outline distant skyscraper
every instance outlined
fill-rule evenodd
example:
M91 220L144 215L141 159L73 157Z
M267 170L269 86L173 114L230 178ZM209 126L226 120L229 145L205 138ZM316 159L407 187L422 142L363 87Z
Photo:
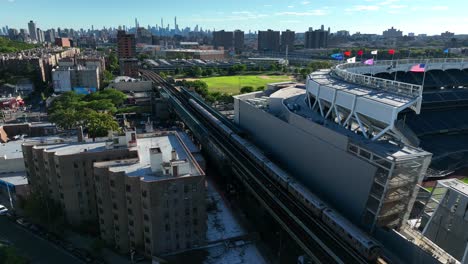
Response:
M295 32L293 31L288 30L281 32L281 51L286 51L286 47L288 50L288 51L292 51L294 48L295 36Z
M264 31L259 31L258 34L258 50L261 51L274 52L278 52L280 49L280 32L269 29L270 30Z
M36 24L31 20L28 24L28 28L31 40L36 41L37 41L37 33Z
M136 17L135 20L135 28L138 29L139 28L139 24Z
M177 18L175 15L174 20L174 28L176 32L178 31Z

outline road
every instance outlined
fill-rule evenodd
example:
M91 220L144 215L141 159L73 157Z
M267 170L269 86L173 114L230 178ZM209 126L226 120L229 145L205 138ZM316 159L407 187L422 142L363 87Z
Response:
M61 248L53 244L46 240L39 237L6 218L5 216L0 216L0 238L8 240L14 244L14 245L22 255L31 260L31 263L38 264L53 264L55 263L80 264L84 263Z

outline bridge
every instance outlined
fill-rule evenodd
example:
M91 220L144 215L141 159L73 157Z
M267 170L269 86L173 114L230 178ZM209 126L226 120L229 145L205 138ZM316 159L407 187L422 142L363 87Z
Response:
M246 155L242 149L232 142L231 138L222 133L220 127L213 124L193 106L188 101L192 99L229 127L234 125L216 111L207 105L199 98L189 93L183 93L178 89L167 82L154 72L146 70L140 70L144 78L151 80L160 87L161 94L169 101L178 115L207 149L215 148L231 162L234 173L240 179L247 189L263 206L269 213L311 258L316 263L368 263L370 262L358 253L333 232L326 227L320 220L315 218L310 210L272 179L264 169Z

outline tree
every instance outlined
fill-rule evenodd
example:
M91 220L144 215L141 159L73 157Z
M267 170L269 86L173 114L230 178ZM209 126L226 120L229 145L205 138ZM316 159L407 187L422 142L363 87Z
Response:
M241 94L248 93L250 93L254 91L254 88L251 86L245 86L240 89Z
M84 119L84 124L88 131L89 136L94 139L97 137L107 136L109 130L114 131L118 131L119 127L118 123L114 119L111 115L105 113L101 113L91 111L91 112L87 113Z
M109 68L111 72L115 72L119 71L119 64L117 56L114 51L109 54L108 60L109 58Z
M125 101L126 97L124 93L114 89L107 89L105 90L87 95L84 99L87 101L98 100L106 99L110 99L114 105L119 106Z
M256 91L264 91L265 90L265 86L261 86L257 87Z

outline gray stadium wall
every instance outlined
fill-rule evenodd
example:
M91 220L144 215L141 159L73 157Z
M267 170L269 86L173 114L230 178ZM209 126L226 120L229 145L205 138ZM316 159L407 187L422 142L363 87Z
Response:
M376 167L346 151L348 139L347 137L294 114L290 114L289 118L294 125L289 124L278 118L241 100L236 97L235 102L236 114L235 119L242 128L249 132L250 137L264 152L270 154L283 167L289 171L291 175L304 184L312 191L355 223L360 225L376 170ZM247 95L243 99L256 97L253 95Z

